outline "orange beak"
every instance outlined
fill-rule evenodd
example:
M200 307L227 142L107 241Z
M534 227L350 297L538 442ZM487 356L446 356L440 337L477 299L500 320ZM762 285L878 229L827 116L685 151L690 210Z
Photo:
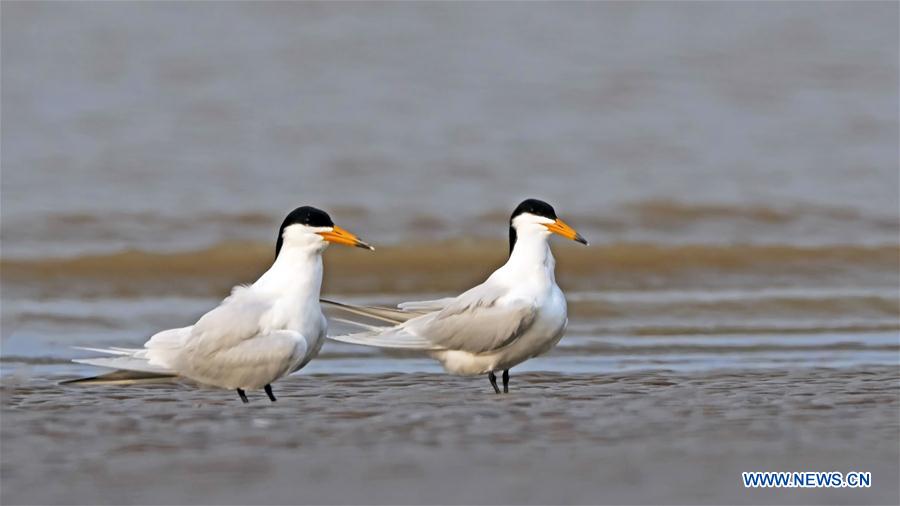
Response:
M329 242L362 248L371 250L375 250L372 246L362 241L353 234L335 225L331 231L322 232L318 232L324 239Z
M566 238L580 243L588 246L587 240L582 237L579 233L560 219L556 219L554 223L543 225L549 230Z

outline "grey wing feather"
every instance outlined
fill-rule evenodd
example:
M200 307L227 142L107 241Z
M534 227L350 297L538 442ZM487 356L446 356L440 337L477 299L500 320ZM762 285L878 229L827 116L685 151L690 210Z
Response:
M445 349L466 351L472 353L482 353L495 350L508 345L521 336L533 323L537 314L536 305L524 301L500 304L501 293L487 285L482 285L463 294L438 312L410 321L406 328L413 334L425 337L435 344Z
M268 299L261 296L249 288L240 286L233 289L232 294L223 301L220 305L203 315L189 330L189 334L184 341L184 345L204 354L217 351L238 345L242 342L254 338L261 333L260 321L262 316L272 308L272 302ZM157 339L155 335L148 344L154 343Z
M382 347L427 350L459 350L474 353L483 353L501 348L513 342L531 326L537 314L536 305L526 302L498 304L504 292L489 285L480 285L454 298L449 298L432 301L410 302L399 305L400 310L390 308L354 305L322 300L326 305L338 308L351 314L389 323L387 327L372 326L355 320L342 320L362 328L365 332L328 337L334 340L350 343Z

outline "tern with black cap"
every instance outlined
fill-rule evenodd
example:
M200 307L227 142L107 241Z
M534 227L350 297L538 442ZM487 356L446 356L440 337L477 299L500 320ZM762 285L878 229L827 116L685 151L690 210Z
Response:
M343 319L366 330L361 332L328 337L338 341L387 348L424 350L439 361L449 373L461 375L487 375L495 392L500 393L495 372L503 371L503 392L509 392L509 368L551 350L563 336L567 323L567 309L565 297L555 281L555 261L549 246L549 236L556 234L586 245L587 241L557 216L552 206L538 199L526 199L513 211L509 225L510 255L508 260L483 283L455 297L399 304L397 309L371 306L360 306L328 301L324 302L352 315L351 320ZM373 320L387 322L387 326L365 323Z
M374 249L334 223L327 213L314 207L302 206L289 213L278 230L274 263L254 284L235 287L227 298L192 325L163 331L153 335L140 349L120 348L81 348L114 356L101 358L79 359L75 362L116 369L110 374L76 380L67 383L128 383L174 377L182 377L204 384L236 391L244 403L248 402L245 390L264 389L271 402L276 400L271 387L272 382L303 367L319 353L326 333L327 322L322 312L319 300L323 271L322 254L330 243Z

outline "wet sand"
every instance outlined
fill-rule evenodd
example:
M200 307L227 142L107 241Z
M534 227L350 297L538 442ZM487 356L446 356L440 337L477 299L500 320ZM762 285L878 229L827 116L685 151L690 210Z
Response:
M3 5L3 147L0 348L0 504L288 504L307 503L898 504L900 278L897 3L478 3L71 3L8 2ZM427 359L330 343L300 375L277 383L274 406L260 392L244 407L233 393L173 385L75 388L58 386L59 379L104 372L71 364L75 346L141 346L155 331L192 324L239 283L251 282L270 265L275 232L288 209L312 203L377 247L376 253L334 248L327 253L324 295L343 301L384 304L454 295L480 282L507 257L508 213L525 197L543 198L592 243L590 248L554 241L558 278L570 306L568 334L551 354L516 367L512 395L494 396L485 379L447 378ZM874 486L856 490L745 490L739 476L746 470L872 471Z
M299 375L276 383L277 404L269 403L261 392L253 392L250 405L242 406L234 393L172 385L67 387L57 385L58 378L21 378L8 374L2 378L2 504L225 504L387 504L402 503L443 504L478 503L627 504L898 504L899 369L875 366L862 368L736 371L711 371L687 374L662 371L598 375L531 373L514 375L511 395L495 396L483 378L455 378L437 374ZM739 473L750 470L872 471L871 489L786 490L749 490L742 487Z

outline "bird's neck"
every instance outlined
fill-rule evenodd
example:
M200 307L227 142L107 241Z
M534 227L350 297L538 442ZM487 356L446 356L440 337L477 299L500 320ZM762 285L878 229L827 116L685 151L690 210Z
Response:
M321 251L317 249L297 247L283 247L272 265L253 285L254 288L291 300L295 303L302 304L306 303L314 304L317 308L323 274L323 268Z
M539 235L520 235L516 239L516 240L507 262L504 267L511 271L521 272L530 271L537 269L546 271L552 279L554 277L555 260L550 249L548 241L546 237Z

